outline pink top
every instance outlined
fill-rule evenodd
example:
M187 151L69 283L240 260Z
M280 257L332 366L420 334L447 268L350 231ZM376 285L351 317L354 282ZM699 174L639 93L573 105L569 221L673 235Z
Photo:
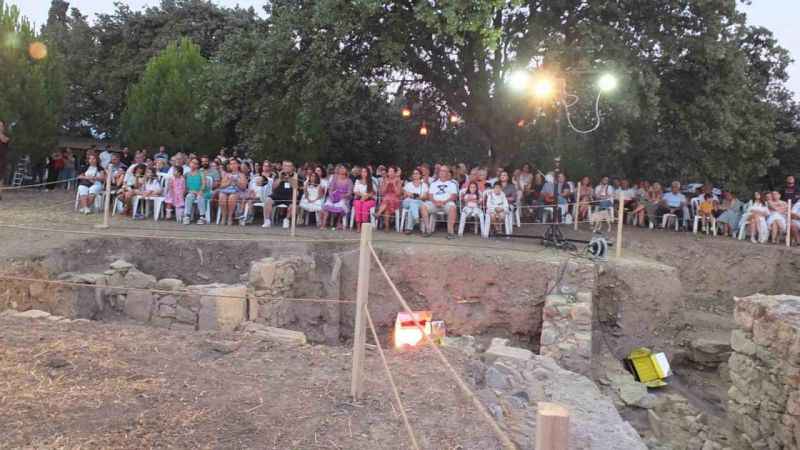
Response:
M186 192L186 186L184 177L176 178L178 177L172 177L169 182L169 192L166 198L166 203L174 205L176 207L184 207L184 199Z

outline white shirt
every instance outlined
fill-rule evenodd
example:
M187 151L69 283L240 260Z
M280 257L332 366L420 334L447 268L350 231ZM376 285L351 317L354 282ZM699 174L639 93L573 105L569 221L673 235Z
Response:
M421 197L428 193L429 191L428 185L423 182L420 182L419 186L415 186L412 182L407 182L404 186L404 192L411 194L416 194Z
M610 185L605 185L599 184L595 189L594 194L596 198L601 199L612 199L614 194L614 188Z
M364 183L359 179L354 183L353 192L354 194L359 196L359 197L367 192L367 185ZM377 190L373 183L373 191L377 193Z
M630 188L628 189L623 189L622 191L624 200L632 200L636 198L637 197L638 189L636 188Z
M509 207L506 195L502 191L498 194L493 190L488 192L487 199L487 210L489 213L493 212L498 208L502 208L508 211Z
M433 200L441 202L450 201L452 197L450 196L457 196L459 191L458 187L455 181L451 180L445 181L437 180L429 185L429 192L432 196Z
M104 150L104 151L100 153L99 158L100 166L104 169L109 165L111 161L112 155L108 150Z

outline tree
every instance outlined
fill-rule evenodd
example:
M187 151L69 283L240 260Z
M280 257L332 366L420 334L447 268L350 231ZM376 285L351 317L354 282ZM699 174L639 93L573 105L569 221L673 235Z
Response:
M132 86L126 102L127 106L122 116L123 137L129 145L155 147L163 144L180 150L191 151L210 151L219 147L223 141L221 131L215 126L212 111L208 108L207 94L201 83L209 62L202 56L200 48L186 37L177 42L171 44L149 62L139 82Z
M93 35L96 40L96 64L92 77L98 90L92 96L92 124L96 131L112 137L119 132L120 114L125 108L125 100L128 88L139 80L148 62L169 44L185 36L199 46L202 55L206 58L211 58L228 35L254 25L257 16L253 10L223 8L205 0L162 0L161 5L141 11L133 11L125 3L115 3L116 9L113 14L98 14L93 30Z
M8 6L0 0L0 40L3 44L0 48L0 65L3 75L0 79L0 117L11 126L12 152L16 154L27 154L36 159L49 153L55 147L60 129L59 120L63 104L64 81L61 57L49 42L35 32L28 20L22 16L16 6ZM31 44L38 45L39 51L29 51ZM42 48L46 49L46 53L41 52Z

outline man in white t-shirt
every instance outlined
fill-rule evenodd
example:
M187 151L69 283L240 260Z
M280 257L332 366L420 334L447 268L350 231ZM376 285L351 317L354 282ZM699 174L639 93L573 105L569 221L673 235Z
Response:
M614 194L614 188L609 184L609 180L608 176L602 177L599 185L597 185L594 191L594 198L599 201L599 208L604 209L609 208L613 208Z
M443 164L439 169L438 178L429 185L429 191L428 200L424 206L427 215L442 213L447 213L447 219L448 239L455 239L454 229L457 212L456 202L459 190L456 182L451 179L450 168ZM432 230L427 230L426 236L430 236Z
M106 147L99 155L99 160L100 166L104 169L108 168L107 167L111 162L112 157L112 153L109 151L109 147Z

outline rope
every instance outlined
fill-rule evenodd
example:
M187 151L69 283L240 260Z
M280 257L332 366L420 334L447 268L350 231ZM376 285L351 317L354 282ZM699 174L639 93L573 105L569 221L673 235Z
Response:
M68 183L73 181L77 181L79 178L75 177L70 179L36 184L30 185L12 186L4 187L0 187L0 191L18 190L36 187L40 187L50 185L64 183Z
M127 234L92 231L57 229L37 227L14 225L4 223L0 223L0 228L6 228L40 232L63 233L84 235L126 238L140 238L170 240L195 241L211 241L234 242L291 242L306 243L329 242L359 242L359 239L320 239L283 237L267 238L225 238L203 237L190 237L182 236Z
M365 308L365 314L377 348L390 384L393 391L393 394L397 403L407 432L413 448L417 450L420 448L416 440L413 429L411 427L396 385L380 342L371 317L368 310Z
M489 413L485 407L461 378L449 362L437 345L430 345L453 379L464 393L472 402L475 407L481 414L483 418L490 426L499 440L506 449L516 450L516 447L507 435L499 426ZM410 307L391 279L389 275L371 244L367 244L380 270L394 293L405 310L414 320L415 324L420 330L423 336L426 336L421 326L414 315ZM432 342L426 338L426 342Z
M108 289L138 292L144 292L182 296L195 294L188 291L172 291L155 289L109 286L102 286L80 283L69 282L57 280L51 280L13 276L0 274L0 279L4 280L25 282L32 283L42 283L55 285L86 288L87 287L93 287L103 289ZM198 295L203 297L222 298L268 300L319 303L351 304L356 302L348 300L328 299L300 298L290 298L263 296L245 296L245 297L226 295L219 295L203 293Z

